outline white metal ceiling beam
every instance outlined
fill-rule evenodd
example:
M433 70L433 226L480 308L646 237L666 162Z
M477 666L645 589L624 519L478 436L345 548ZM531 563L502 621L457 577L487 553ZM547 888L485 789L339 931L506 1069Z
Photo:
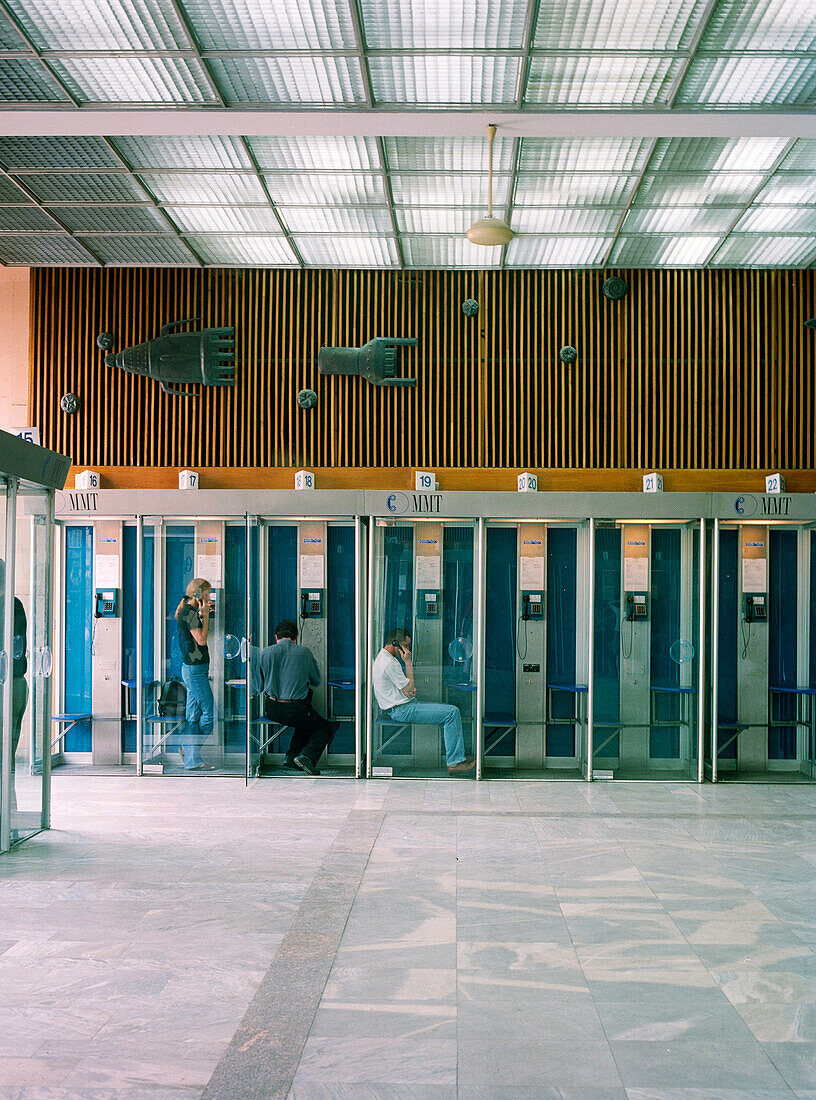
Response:
M428 110L384 111L368 109L325 108L302 110L182 109L149 108L127 109L3 107L0 111L0 136L129 136L208 135L257 136L484 137L486 125L494 123L503 137L562 138L666 137L715 138L773 137L816 139L816 111L708 111L612 110L606 111Z

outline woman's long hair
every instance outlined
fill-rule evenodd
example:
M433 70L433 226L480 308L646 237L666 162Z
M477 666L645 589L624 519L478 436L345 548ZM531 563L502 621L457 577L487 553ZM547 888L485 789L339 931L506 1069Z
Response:
M206 579L200 578L194 578L187 586L185 594L178 606L175 612L175 618L178 620L187 600L195 598L203 601L204 591L211 591L212 586Z

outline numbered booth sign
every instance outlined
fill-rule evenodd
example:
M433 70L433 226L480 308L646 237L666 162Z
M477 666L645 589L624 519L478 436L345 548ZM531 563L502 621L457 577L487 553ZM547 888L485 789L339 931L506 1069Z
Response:
M437 483L435 473L431 471L421 471L417 470L415 473L415 490L425 492L433 492L437 490Z

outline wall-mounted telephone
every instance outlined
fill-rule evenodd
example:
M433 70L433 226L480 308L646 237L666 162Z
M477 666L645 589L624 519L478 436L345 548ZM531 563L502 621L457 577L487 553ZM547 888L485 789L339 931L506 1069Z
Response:
M544 617L543 604L543 592L522 591L521 596L521 617L523 621L542 621Z
M95 594L95 618L113 618L118 616L118 606L117 589L101 589L97 588Z
M745 622L749 623L754 622L767 622L767 607L764 594L752 593L754 594L744 594L743 618Z
M323 589L301 589L301 618L323 618Z
M648 597L646 593L626 593L625 620L633 623L634 621L643 622L648 620Z
M417 618L422 619L435 619L439 617L440 611L440 594L439 590L418 590L417 595Z

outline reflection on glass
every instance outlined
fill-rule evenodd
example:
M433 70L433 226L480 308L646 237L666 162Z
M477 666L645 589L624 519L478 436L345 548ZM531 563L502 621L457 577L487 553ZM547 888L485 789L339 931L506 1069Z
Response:
M420 775L476 775L472 757L476 684L473 680L474 578L474 536L472 524L420 522L375 527L376 596L373 610L377 648L372 669L372 684L374 696L373 767L391 774Z

